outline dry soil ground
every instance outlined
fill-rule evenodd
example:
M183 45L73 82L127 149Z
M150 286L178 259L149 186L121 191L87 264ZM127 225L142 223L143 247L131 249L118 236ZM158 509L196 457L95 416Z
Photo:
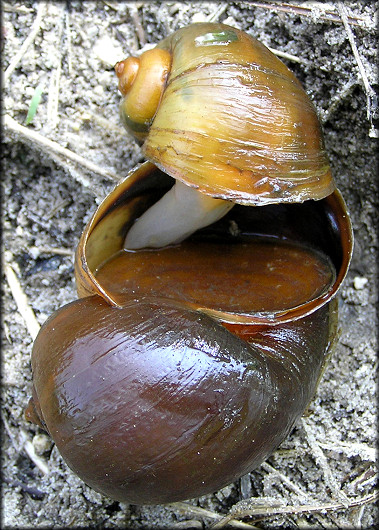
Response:
M2 3L3 134L3 315L2 354L3 492L2 528L208 528L234 508L236 519L229 524L238 528L249 528L238 522L248 508L262 513L244 521L260 528L371 528L378 514L375 506L376 336L376 300L377 216L376 157L378 127L375 18L378 5L373 1L317 2L113 2L109 1L67 2L8 1ZM335 179L347 202L355 232L355 249L350 271L341 292L340 340L309 410L285 442L266 463L241 480L212 495L169 506L141 507L114 502L91 490L69 470L46 434L24 420L23 412L31 392L30 356L35 329L57 308L76 297L73 276L73 253L81 231L98 203L113 186L112 179L124 176L142 158L140 150L122 129L118 112L119 99L112 64L149 43L154 43L183 25L201 20L217 20L244 29L273 49L298 76L314 103L324 127L325 139ZM37 87L42 96L32 122L25 127L27 113ZM81 157L76 160L59 150L60 146ZM28 305L33 313L24 312Z

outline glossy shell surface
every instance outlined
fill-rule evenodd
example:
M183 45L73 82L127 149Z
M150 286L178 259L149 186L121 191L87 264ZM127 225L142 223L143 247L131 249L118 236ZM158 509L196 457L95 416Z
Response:
M257 233L267 238L291 240L325 254L335 270L334 282L322 296L283 312L236 314L189 302L180 295L171 297L151 296L147 293L109 293L98 279L98 272L122 247L125 234L135 219L173 185L173 180L150 163L144 163L120 182L99 207L83 233L76 255L76 276L80 298L57 311L43 326L34 344L32 359L34 391L31 409L38 414L40 422L49 432L66 462L84 481L96 490L115 499L136 504L168 503L215 491L255 468L282 442L312 399L336 338L337 322L337 302L335 295L348 268L352 246L351 228L343 201L338 191L323 200L294 205L271 205L260 208L237 206L223 219L193 236L235 245ZM239 230L230 232L230 226L238 226Z
M328 195L335 189L319 123L313 104L294 75L267 47L245 33L227 25L210 23L198 23L179 30L158 44L159 48L170 51L172 58L171 70L157 111L143 146L146 157L168 174L208 194L243 204L262 204L304 201L311 198L319 199Z
M61 454L71 468L94 489L117 500L139 504L166 503L210 493L232 482L261 463L287 435L312 397L335 336L335 308L333 303L323 307L313 315L292 323L257 329L249 342L241 339L207 315L165 303L144 302L127 304L122 308L111 307L99 296L91 296L65 306L46 322L35 343L33 358L34 383L42 417Z

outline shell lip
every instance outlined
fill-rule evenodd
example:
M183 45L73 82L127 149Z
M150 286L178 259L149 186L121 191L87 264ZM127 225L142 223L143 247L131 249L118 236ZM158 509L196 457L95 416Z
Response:
M111 305L117 307L122 307L122 304L113 296L105 290L97 280L95 275L97 266L101 265L98 262L95 268L89 263L87 250L91 236L94 230L104 218L108 215L110 211L118 206L120 193L124 188L132 186L134 181L139 179L142 176L151 174L157 167L150 162L144 162L137 165L118 183L114 187L101 203L84 229L77 247L75 255L75 274L78 293L80 297L93 295L94 293L99 295Z
M234 324L258 324L274 325L300 319L314 312L326 304L336 296L347 273L351 260L353 248L353 233L345 202L339 190L335 189L333 193L323 199L331 213L327 215L329 223L339 225L335 227L338 234L341 251L341 257L334 282L326 292L325 291L315 298L295 307L271 312L258 312L246 313L221 310L190 301L176 301L181 305L185 305L190 309L207 314L222 322ZM98 294L111 305L117 307L122 307L124 303L121 297L108 293L96 279L96 269L105 259L100 259L94 262L89 251L92 237L100 223L108 218L113 213L122 212L123 198L132 196L134 188L142 183L146 183L146 189L150 188L150 182L158 171L157 179L166 178L165 187L172 185L172 178L160 172L158 167L150 162L143 162L130 171L124 179L120 181L100 205L84 230L76 251L75 270L78 292L80 297ZM125 234L126 221L122 221L123 225L116 230L117 234L116 243L120 251ZM170 303L175 303L172 299L166 300ZM308 201L315 204L320 201Z
M160 160L159 153L155 154L151 151L145 151L145 142L142 147L149 161L163 172L176 180L178 180L191 187L200 191L205 194L217 199L229 200L237 204L248 206L264 206L269 204L298 203L302 203L308 200L320 200L330 195L337 189L329 167L325 172L323 176L318 178L327 177L328 183L321 188L318 192L298 190L295 184L286 184L286 191L283 184L279 185L277 191L270 190L265 193L259 192L259 186L257 186L257 193L226 187L214 187L207 183L201 184L188 177L180 167L173 164L170 165ZM275 188L274 183L271 188Z

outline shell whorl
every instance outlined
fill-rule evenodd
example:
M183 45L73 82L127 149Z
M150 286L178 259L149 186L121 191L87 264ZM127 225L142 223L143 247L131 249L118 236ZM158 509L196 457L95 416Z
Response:
M119 80L119 90L124 97L120 108L120 112L124 125L137 139L142 140L146 137L152 121L156 113L164 90L166 85L166 81L170 71L171 61L171 57L170 52L157 48L143 52L139 58L135 57L131 57L119 62L115 66L115 70Z
M172 57L171 69L154 118L144 122L143 152L148 159L169 175L211 196L243 204L259 205L283 202L302 202L309 199L321 199L332 193L335 188L318 118L312 103L294 74L268 48L244 32L223 24L198 23L179 30L159 43L155 49L165 51Z

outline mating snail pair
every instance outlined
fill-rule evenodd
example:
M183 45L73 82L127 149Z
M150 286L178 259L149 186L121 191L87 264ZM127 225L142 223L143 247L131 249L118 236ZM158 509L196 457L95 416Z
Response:
M151 50L116 65L120 91L125 96L121 106L122 121L141 143L148 161L137 167L106 197L83 232L77 250L75 268L79 299L58 310L41 328L32 352L33 395L25 415L48 431L68 465L92 488L117 500L140 504L166 503L210 493L230 483L261 464L285 438L312 398L335 339L337 323L337 293L347 271L352 253L352 230L344 201L333 183L318 120L312 105L296 78L266 47L243 32L225 25L200 23L179 30Z

